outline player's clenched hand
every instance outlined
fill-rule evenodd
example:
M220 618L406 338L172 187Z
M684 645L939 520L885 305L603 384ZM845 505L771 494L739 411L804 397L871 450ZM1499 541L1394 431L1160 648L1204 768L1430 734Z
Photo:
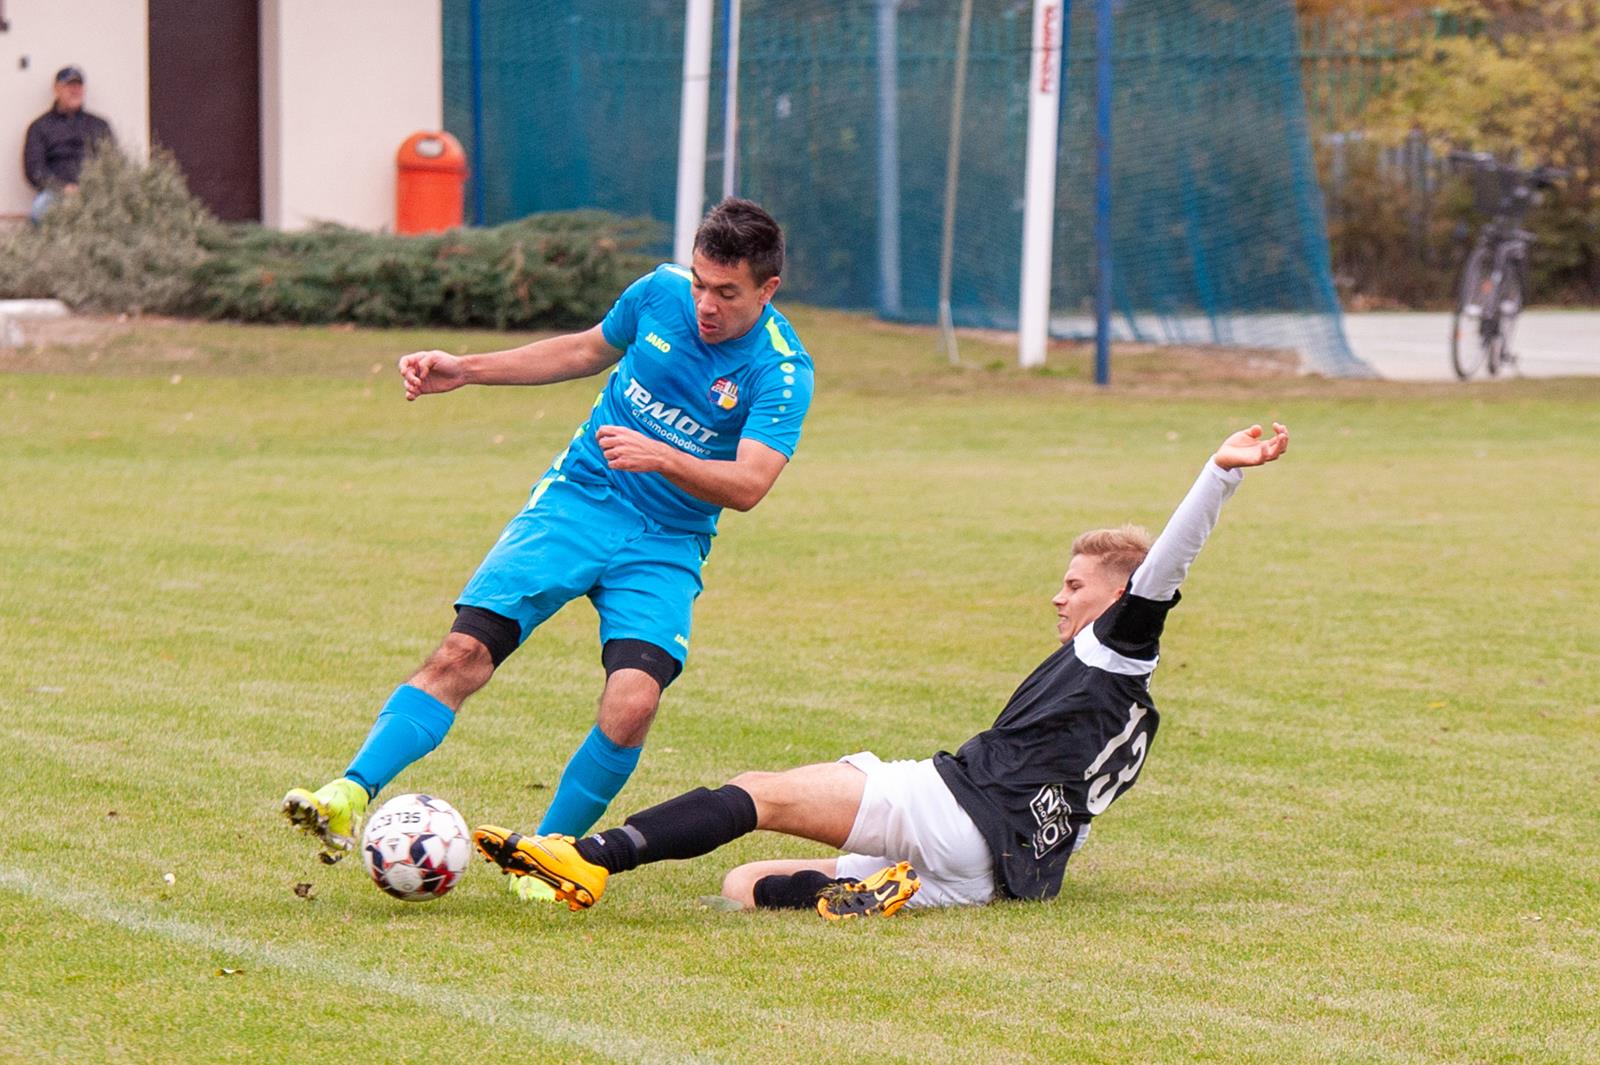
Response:
M603 425L596 431L596 439L610 468L630 472L661 472L674 453L674 449L665 444L651 439L636 431L615 425Z
M1273 435L1265 440L1261 439L1263 431L1259 424L1229 435L1212 458L1218 466L1225 469L1262 465L1275 460L1285 452L1289 444L1289 435L1286 426L1273 422Z
M448 392L465 384L465 370L461 359L444 351L431 350L407 354L399 359L398 368L404 381L406 398L409 402L421 395Z

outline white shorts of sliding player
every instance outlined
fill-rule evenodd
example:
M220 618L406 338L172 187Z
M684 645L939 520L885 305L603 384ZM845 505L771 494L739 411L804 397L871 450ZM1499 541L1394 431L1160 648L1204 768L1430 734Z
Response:
M867 777L861 805L837 865L837 876L861 881L884 867L908 860L920 877L920 891L907 902L908 908L985 904L995 898L994 858L981 833L940 777L931 759L884 762L871 752L860 752L839 759L861 770Z

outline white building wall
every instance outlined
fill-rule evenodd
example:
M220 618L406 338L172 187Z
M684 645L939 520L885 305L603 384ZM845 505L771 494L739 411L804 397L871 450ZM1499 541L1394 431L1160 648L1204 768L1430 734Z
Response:
M34 194L21 169L23 148L27 124L53 106L53 74L63 66L76 65L85 71L86 109L108 120L120 144L142 155L149 141L148 17L146 0L6 0L3 11L11 29L0 34L0 216L27 214ZM433 73L436 85L440 75L436 59Z
M321 220L363 228L394 228L396 151L410 133L442 128L442 55L441 0L261 0L263 182L263 222L270 226L297 230Z
M394 227L395 152L409 133L442 126L441 0L261 0L263 220L267 225L295 229L323 220L369 229ZM119 143L142 155L149 143L148 9L146 0L5 0L4 11L11 30L0 34L0 216L25 215L34 196L22 173L22 150L27 124L51 106L53 72L70 63L86 71L86 107L110 121Z

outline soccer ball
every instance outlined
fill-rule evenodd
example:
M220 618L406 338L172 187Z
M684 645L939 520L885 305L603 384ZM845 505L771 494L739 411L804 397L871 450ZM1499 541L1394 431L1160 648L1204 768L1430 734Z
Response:
M403 901L425 901L438 898L450 891L468 863L471 847L469 829L461 816L447 801L424 794L405 794L388 800L369 818L363 837L363 853L366 866L378 888Z

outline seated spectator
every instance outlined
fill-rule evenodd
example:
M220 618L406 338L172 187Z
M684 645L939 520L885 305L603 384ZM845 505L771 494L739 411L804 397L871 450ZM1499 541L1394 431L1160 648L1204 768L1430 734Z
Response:
M35 225L62 195L75 192L82 165L92 148L99 142L116 143L106 120L83 110L85 93L83 72L77 66L66 66L56 73L54 84L54 107L29 124L25 139L24 164L26 178L36 191L30 215Z

